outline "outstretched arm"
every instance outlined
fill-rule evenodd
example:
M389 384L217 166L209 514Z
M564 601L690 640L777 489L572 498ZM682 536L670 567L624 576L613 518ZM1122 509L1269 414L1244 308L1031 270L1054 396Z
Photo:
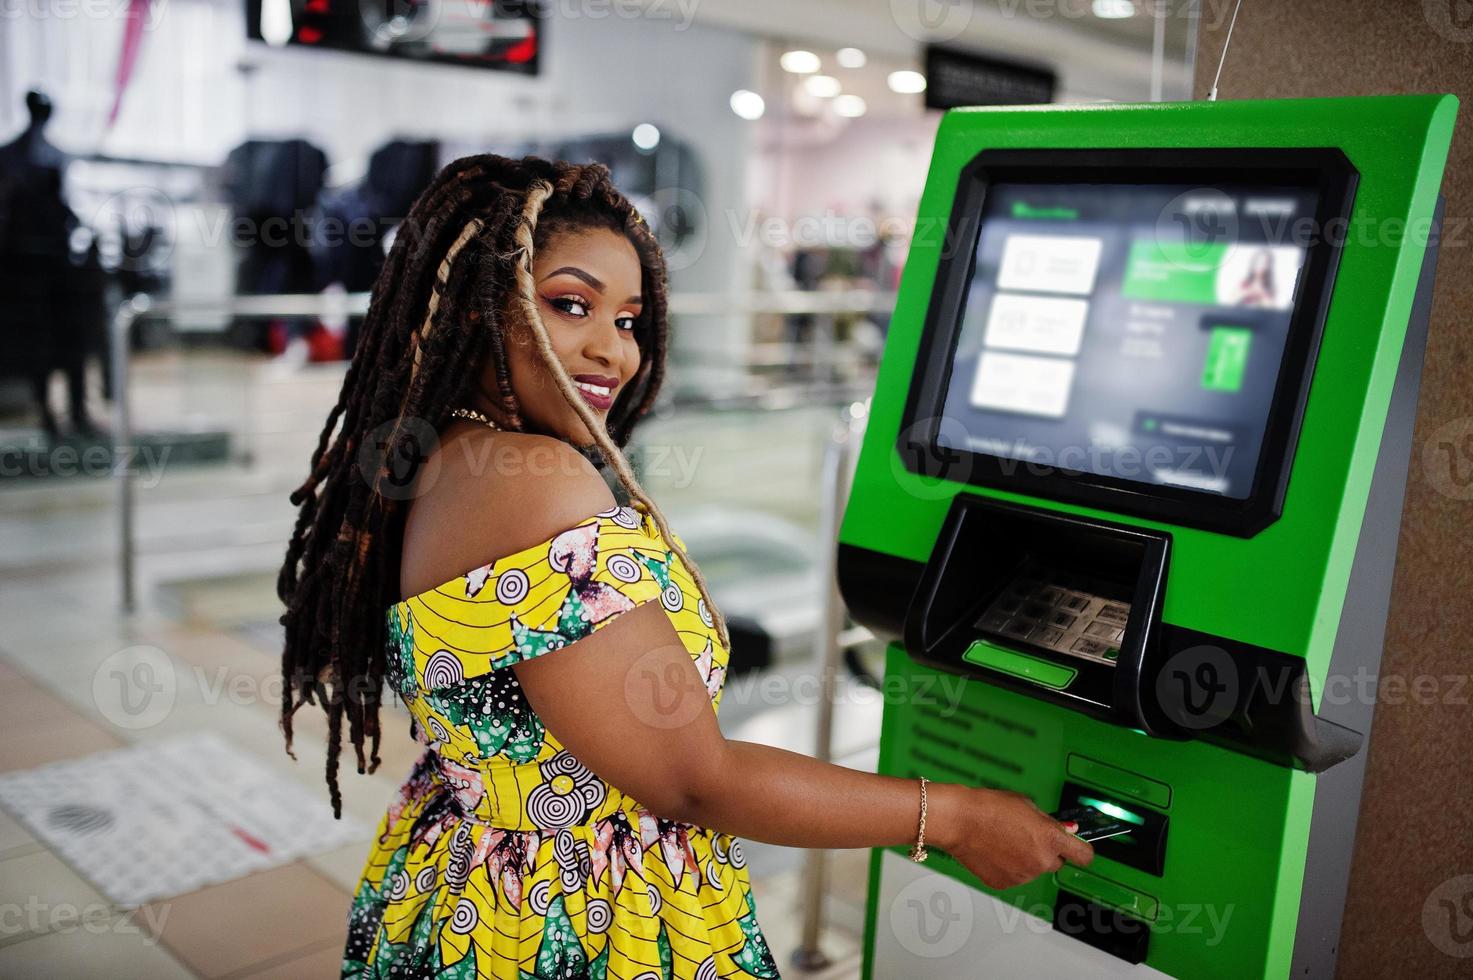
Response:
M597 775L660 815L760 841L794 846L847 847L906 845L914 841L919 808L918 782L861 772L783 750L725 738L718 727L705 683L659 603L646 601L565 648L512 666L530 703L554 736ZM612 495L592 467L569 446L549 438L519 434L474 432L446 443L439 484L417 500L406 529L403 584L408 595L496 555L511 554L613 505ZM1094 852L1021 795L954 784L930 784L926 839L958 859L991 887L1010 887L1057 868L1065 859L1084 865ZM488 458L496 465L469 465Z
M531 705L558 740L593 771L658 814L759 841L792 846L844 848L911 844L915 839L919 806L918 781L861 772L774 747L726 739L719 729L704 682L659 604L647 602L557 654L517 664L514 668ZM935 782L928 787L927 841L949 852L993 888L1007 888L1058 868L1065 860L1087 865L1094 851L1019 794Z

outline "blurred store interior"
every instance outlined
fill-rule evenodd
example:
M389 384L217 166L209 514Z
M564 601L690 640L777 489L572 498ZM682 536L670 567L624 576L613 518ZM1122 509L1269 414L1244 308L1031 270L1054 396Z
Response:
M632 443L635 466L701 562L735 629L734 670L720 714L727 735L813 751L836 493L832 489L860 427L910 238L928 161L944 99L1077 102L1174 100L1192 96L1198 2L904 3L887 0L555 0L541 6L407 0L384 5L280 0L124 0L103 4L37 4L0 25L0 180L6 199L0 354L0 773L121 749L206 737L323 807L321 720L301 714L297 763L285 756L276 722L281 631L275 582L295 513L289 503L342 382L367 294L399 217L440 165L474 152L604 161L659 233L671 267L672 363L660 406ZM138 910L122 909L104 884L0 810L0 901L26 911L0 922L0 976L335 977L349 899L373 825L415 756L402 707L394 707L379 773L344 780L349 831L216 883L160 885ZM830 853L816 891L806 889L803 852L754 844L748 853L772 953L792 976L858 977L867 852ZM861 628L842 628L831 758L851 766L874 766L879 713L876 651ZM58 909L94 910L99 929L72 928ZM112 819L83 809L58 820Z

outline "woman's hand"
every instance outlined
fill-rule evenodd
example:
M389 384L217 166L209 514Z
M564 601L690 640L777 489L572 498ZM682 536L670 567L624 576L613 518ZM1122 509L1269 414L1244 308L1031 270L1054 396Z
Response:
M1065 861L1081 866L1091 863L1095 852L1090 844L1066 831L1060 823L1038 809L1027 796L1013 792L973 788L955 784L929 785L927 840L957 859L988 886L999 890L1018 886L1061 867Z

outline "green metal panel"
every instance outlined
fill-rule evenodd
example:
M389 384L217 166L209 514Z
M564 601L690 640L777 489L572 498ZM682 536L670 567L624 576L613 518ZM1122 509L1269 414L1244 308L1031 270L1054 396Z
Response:
M1457 108L1452 96L1421 95L1342 99L953 110L942 119L840 538L844 544L925 562L954 495L971 493L1171 532L1173 545L1162 618L1171 624L1304 657L1317 700L1329 663ZM1241 538L915 475L904 466L895 445L961 168L984 149L1108 149L1204 147L1340 147L1361 176L1280 519L1255 537ZM1089 765L1066 772L1071 753L1144 779L1138 787L1170 820L1164 875L1158 877L1101 856L1090 869L1119 888L1157 900L1148 966L1178 977L1283 976L1292 957L1316 777L1201 742L1161 740L982 682L937 686L942 677L892 645L887 656L887 683L925 684L960 692L953 706L891 703L886 707L880 757L881 772L1017 789L1047 808L1057 801L1065 778L1088 781ZM1059 886L1050 876L997 896L1041 916L1048 916ZM978 881L944 854L932 859L938 871L981 889ZM874 943L877 887L872 879L865 945ZM1230 385L1235 369L1225 361L1213 381ZM1195 929L1180 921L1195 907Z
M1046 806L1057 801L1070 749L1111 765L1142 770L1170 788L1166 872L1160 877L1099 855L1089 869L1098 876L1158 900L1147 964L1174 977L1234 979L1285 974L1293 949L1315 777L1206 744L1157 739L1012 692L982 684L947 687L942 675L912 661L897 644L889 647L886 680L900 690L962 691L954 706L943 693L930 706L887 708L882 729L881 772L1015 790ZM1048 920L1059 888L1051 875L1008 891L992 892L943 852L933 851L927 866ZM875 934L874 884L866 933Z
M1360 172L1361 178L1281 520L1249 541L1127 517L1124 522L1171 529L1175 542L1163 618L1172 623L1306 657L1317 693L1322 685L1420 265L1422 247L1402 248L1402 239L1430 222L1457 106L1455 97L1433 95L1340 99L952 110L940 125L913 242L899 291L841 541L917 561L927 559L950 498L960 490L1122 521L1117 515L922 477L907 471L894 446L960 169L983 149L1234 147L1340 147ZM1212 588L1176 588L1177 582L1212 583Z

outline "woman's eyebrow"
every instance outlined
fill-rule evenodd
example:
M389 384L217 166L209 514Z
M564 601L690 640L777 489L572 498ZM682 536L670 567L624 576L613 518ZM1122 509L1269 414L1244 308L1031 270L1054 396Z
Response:
M605 292L605 286L602 281L588 273L576 267L570 266L565 266L557 269L542 278L541 282L560 274L569 274L581 280L600 293Z

